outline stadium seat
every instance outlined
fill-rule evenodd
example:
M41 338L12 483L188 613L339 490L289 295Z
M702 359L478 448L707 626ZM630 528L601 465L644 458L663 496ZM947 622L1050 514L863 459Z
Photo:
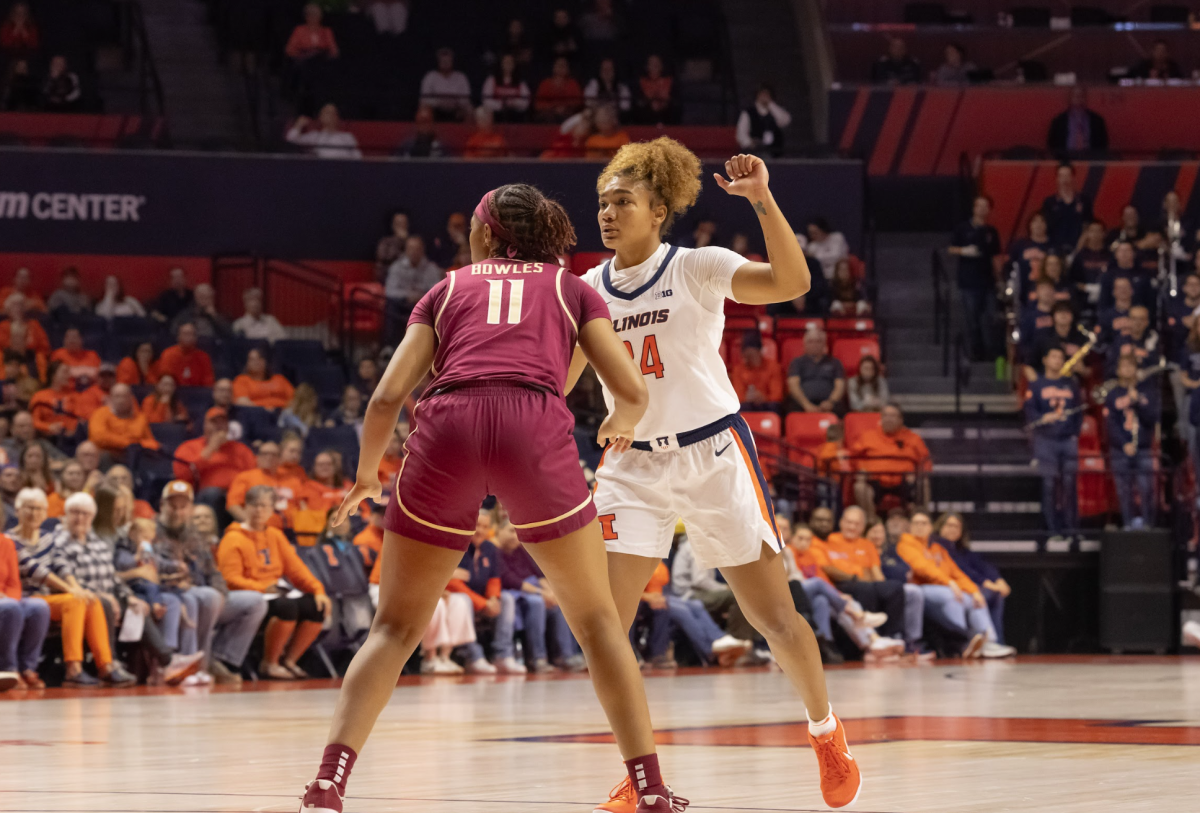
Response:
M177 391L178 398L184 405L197 427L202 427L205 412L212 406L213 402L211 389L204 387L180 387Z
M110 322L111 331L118 337L150 337L158 332L156 323L145 317L133 316L129 317L116 317Z
M826 432L828 427L839 422L837 415L830 413L817 413L795 412L787 416L785 424L785 438L788 444L806 451L813 451L821 445L826 442Z
M344 310L343 319L343 328L355 335L377 335L383 328L384 287L378 282L353 282L345 284L343 291Z
M845 443L848 448L852 448L862 434L867 430L879 426L881 421L881 413L864 413L852 412L846 414L844 419L845 433Z
M802 337L793 337L780 340L778 345L779 351L779 360L783 368L786 376L787 369L791 365L792 360L804 354L804 341Z
M315 390L322 405L328 408L340 403L345 383L345 377L341 367L334 365L320 363L302 367L296 371L296 377L299 382L310 384Z
M234 375L239 374L244 368L247 357L251 349L257 349L263 352L269 360L273 360L270 343L263 339L250 339L240 336L235 336L225 340L225 350L230 366L236 371Z
M326 355L323 345L319 341L300 339L286 339L275 342L273 352L277 368L286 375L293 376L315 363L325 363Z
M866 356L871 356L878 360L880 359L880 347L876 336L872 335L859 338L840 338L834 341L832 346L831 355L842 363L848 377L856 374L861 359Z
M809 329L814 327L823 329L825 322L823 318L786 316L775 318L775 335L778 340L782 340L790 338L802 337Z
M744 332L748 330L756 330L760 327L756 316L748 315L739 315L737 316L726 316L725 327L725 331L739 331Z
M184 424L176 423L151 423L150 428L154 438L158 441L164 452L173 455L175 451L182 442L187 439L187 428Z
M875 329L875 322L873 318L855 317L831 317L826 322L826 330L830 333L848 333L852 334L859 333L873 333Z
M771 479L777 472L779 467L780 445L778 441L782 433L782 423L779 415L773 412L743 412L742 415L754 435L754 440L759 456L759 461L765 476Z

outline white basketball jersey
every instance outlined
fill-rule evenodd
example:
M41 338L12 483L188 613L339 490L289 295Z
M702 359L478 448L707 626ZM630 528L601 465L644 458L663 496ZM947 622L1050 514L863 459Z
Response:
M747 260L734 252L718 247L691 249L663 244L646 262L634 267L614 271L611 261L588 271L582 278L602 295L609 308L615 329L643 373L649 392L649 407L637 427L635 440L648 442L657 452L679 449L675 435L703 427L739 410L739 402L719 352L724 329L724 300L732 297L732 276ZM611 393L605 387L604 397L610 413L614 404Z

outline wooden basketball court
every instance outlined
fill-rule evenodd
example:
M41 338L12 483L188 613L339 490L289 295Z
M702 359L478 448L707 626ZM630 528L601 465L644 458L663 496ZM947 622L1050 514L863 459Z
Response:
M866 781L856 810L877 813L990 813L1014 811L1179 813L1200 810L1200 658L1024 658L1015 662L835 669L829 675L834 706L842 716ZM238 691L164 690L16 693L0 696L0 812L205 813L209 811L295 811L302 785L314 775L335 697L334 682L315 681ZM622 776L622 766L587 680L572 678L405 678L356 766L346 807L348 813L558 813L587 813ZM719 671L694 670L647 679L666 775L698 812L822 811L814 758L805 741L804 713L780 671Z

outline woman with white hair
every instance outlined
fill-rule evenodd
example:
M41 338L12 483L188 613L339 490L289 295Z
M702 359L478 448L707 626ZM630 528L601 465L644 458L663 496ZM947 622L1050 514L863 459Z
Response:
M91 529L98 507L93 497L85 492L79 492L68 498L65 504L63 525L51 535L53 547L51 569L71 587L85 590L98 596L110 621L110 629L117 629L125 612L135 612L144 618L143 639L162 668L162 679L169 685L175 685L199 669L205 653L199 652L187 656L175 654L163 643L161 634L150 615L150 607L146 602L134 595L128 586L117 578L113 560L113 548Z
M55 548L52 535L41 533L41 526L47 516L47 496L41 489L25 488L16 495L15 506L18 523L9 533L15 547L23 595L39 599L48 605L50 620L61 623L62 645L66 670L64 685L77 687L98 685L100 681L83 671L83 647L85 639L97 666L101 681L112 687L132 686L137 680L112 658L108 624L100 598L87 589L69 583L54 572L52 565ZM44 688L35 671L30 675L27 670L22 672L23 682L30 688Z

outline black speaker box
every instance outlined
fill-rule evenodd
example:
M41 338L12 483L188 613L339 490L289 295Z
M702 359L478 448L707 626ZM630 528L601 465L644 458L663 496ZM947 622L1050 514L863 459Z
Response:
M1116 652L1147 652L1164 653L1171 649L1175 641L1173 547L1171 532L1166 530L1104 532L1101 537L1100 566L1100 643L1103 648Z

